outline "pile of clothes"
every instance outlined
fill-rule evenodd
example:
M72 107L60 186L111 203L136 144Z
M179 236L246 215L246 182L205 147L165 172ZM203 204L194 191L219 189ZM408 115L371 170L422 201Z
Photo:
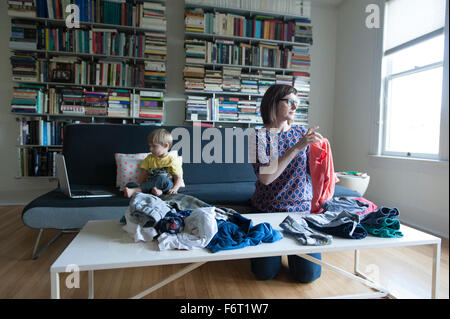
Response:
M398 208L378 207L373 203L364 198L344 197L338 197L327 201L322 204L323 214L308 214L294 220L293 218L289 216L281 222L280 226L286 234L294 237L303 245L327 245L331 244L333 236L351 239L363 239L369 234L380 237L389 238L399 238L404 236L400 230L399 213Z
M159 250L179 249L188 250L199 248L206 248L213 252L256 245L268 242L274 242L283 238L281 232L272 228L269 223L261 223L254 226L251 220L244 217L230 208L220 208L212 206L192 196L181 194L164 195L163 199L151 194L141 193L136 193L131 197L129 206L122 221L124 224L123 229L132 236L136 242L157 239Z

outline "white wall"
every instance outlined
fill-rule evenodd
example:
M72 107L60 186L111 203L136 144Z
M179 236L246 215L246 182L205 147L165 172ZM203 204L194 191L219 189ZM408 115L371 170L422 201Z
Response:
M448 237L449 231L449 177L448 162L438 162L390 159L369 156L373 151L373 142L376 138L378 128L376 124L380 97L379 93L381 72L380 60L381 56L381 39L382 29L366 29L365 24L365 9L368 4L375 3L382 6L382 0L346 0L339 6L338 18L335 84L335 100L333 124L333 152L336 170L355 170L368 172L371 180L365 197L379 206L398 207L401 221L443 236ZM448 97L448 80L445 88ZM446 70L448 78L448 66Z
M10 101L14 84L11 80L11 69L9 61L10 53L8 49L8 40L10 36L10 26L6 1L0 1L0 39L4 39L0 43L0 96L2 102L0 106L0 152L1 156L0 175L2 182L0 186L0 205L27 203L34 198L56 187L56 182L45 179L33 180L15 178L19 169L17 157L17 125L14 117L10 112ZM311 125L319 125L321 133L332 141L335 65L334 59L336 47L337 11L335 4L339 2L338 0L313 0L312 13L314 43L311 54L313 74L311 80L312 84L311 99L310 121ZM168 54L166 107L165 120L167 125L184 125L184 83L182 74L184 66L184 1L168 1L166 10L167 18Z

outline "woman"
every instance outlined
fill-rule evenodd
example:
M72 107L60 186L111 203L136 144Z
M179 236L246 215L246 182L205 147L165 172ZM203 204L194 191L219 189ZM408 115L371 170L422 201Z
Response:
M308 170L308 163L309 145L321 141L322 136L315 131L317 127L306 130L303 126L292 125L298 104L297 92L293 87L286 85L273 85L266 92L261 102L260 110L264 125L263 129L258 130L256 134L256 161L253 165L257 177L256 188L251 200L254 207L263 212L305 212L311 209L312 190L311 181L307 175ZM298 256L288 256L289 270L297 281L305 283L315 281L321 274L321 266L306 260ZM251 269L255 276L262 280L271 279L277 275L281 268L281 256L251 259ZM316 258L321 259L321 254L310 254Z

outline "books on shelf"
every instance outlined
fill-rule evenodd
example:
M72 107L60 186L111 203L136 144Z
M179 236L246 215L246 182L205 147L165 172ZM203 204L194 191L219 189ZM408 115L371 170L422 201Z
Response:
M14 88L13 93L11 104L11 111L15 113L43 113L43 110L45 102L45 98L42 89L38 87L31 85L22 84L19 86Z
M140 91L139 98L139 117L155 120L161 122L163 118L163 108L164 102L162 93L158 92Z
M239 9L257 11L278 13L280 14L297 15L307 17L311 16L311 0L283 0L271 1L249 0L186 0L186 5L203 5L211 7L222 8Z
M140 8L141 15L139 21L139 27L144 28L149 28L155 30L161 31L165 31L166 29L165 8L165 4L156 2L143 2Z
M312 33L310 20L306 18L288 21L271 16L259 15L252 17L248 17L232 13L210 12L204 12L203 9L185 10L185 28L186 32L194 32L218 35L272 40L294 42L312 44Z
M13 19L11 21L11 35L9 43L9 48L15 50L36 50L37 46L36 43L36 24L33 22L25 20Z
M36 70L36 55L25 52L18 52L16 51L10 58L12 69L12 80L17 81L36 82L38 74Z
M48 176L53 177L57 176L56 171L56 154L60 153L60 150L56 149L43 148L39 147L40 148L20 148L20 170L21 176Z
M45 121L41 119L34 120L24 119L19 120L19 143L21 146L30 145L42 145L40 146L62 145L63 132L63 126L67 123L64 121Z
M236 43L231 40L217 40L214 42L192 39L185 40L186 54L186 64L204 63L215 64L223 64L245 66L250 66L274 68L288 68L290 63L291 50L287 48L281 48L277 45L261 42L256 45L248 45L241 43Z
M8 0L8 15L12 16L21 17L36 17L36 5L35 0Z
M107 115L111 117L126 117L130 116L130 112L131 98L130 92L126 90L111 90L108 95L108 100Z

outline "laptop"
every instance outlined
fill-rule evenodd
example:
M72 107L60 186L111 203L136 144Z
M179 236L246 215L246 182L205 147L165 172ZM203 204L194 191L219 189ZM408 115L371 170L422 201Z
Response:
M65 160L64 155L60 154L56 154L56 166L58 179L59 181L59 185L63 193L67 196L74 199L83 198L92 198L111 197L118 196L111 192L104 190L99 189L79 190L71 190L67 172Z

